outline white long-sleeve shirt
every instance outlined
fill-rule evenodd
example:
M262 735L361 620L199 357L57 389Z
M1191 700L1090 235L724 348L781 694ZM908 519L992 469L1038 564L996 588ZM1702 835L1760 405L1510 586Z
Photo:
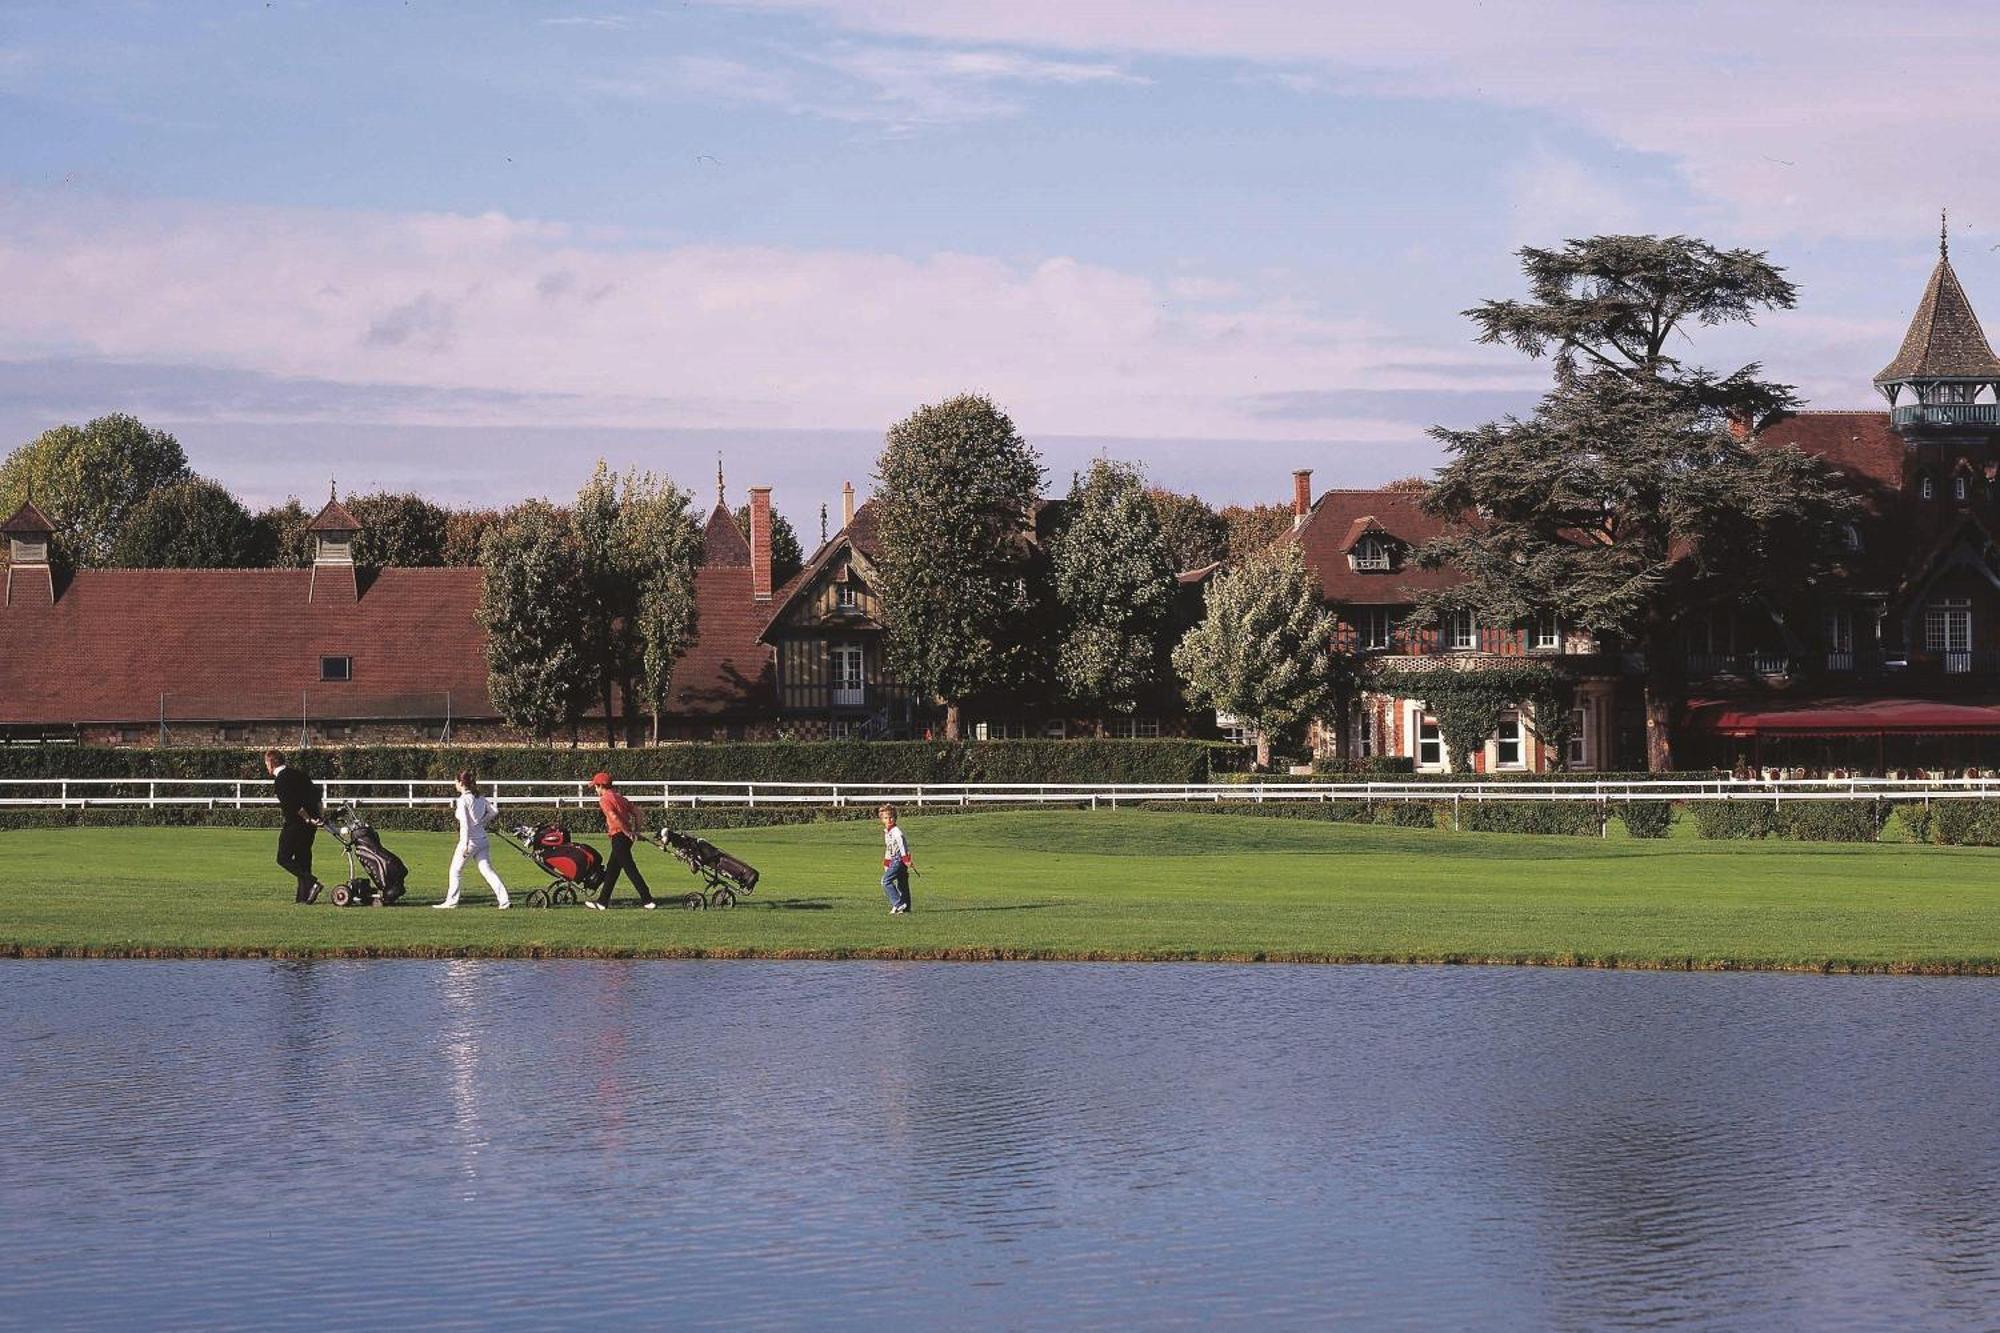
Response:
M487 798L470 792L460 792L455 803L455 812L459 830L460 847L484 849L488 846L486 823L492 818L495 808Z
M884 867L888 867L909 861L909 853L903 832L898 824L885 829L885 838Z

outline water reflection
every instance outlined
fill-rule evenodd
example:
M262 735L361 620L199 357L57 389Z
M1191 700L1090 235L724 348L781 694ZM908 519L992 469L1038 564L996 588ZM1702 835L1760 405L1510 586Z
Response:
M609 1320L736 1325L1374 1323L1532 1328L1694 1325L1965 1327L2000 1323L2000 1158L1989 982L1465 970L882 964L522 964L463 961L309 964L15 963L0 970L0 1102L24 1131L0 1139L0 1325L410 1323L546 1326Z

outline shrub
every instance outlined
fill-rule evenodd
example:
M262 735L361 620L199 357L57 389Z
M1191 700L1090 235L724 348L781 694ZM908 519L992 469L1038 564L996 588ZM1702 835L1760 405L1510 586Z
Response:
M1901 803L1894 807L1894 814L1900 822L1908 837L1912 842L1927 843L1936 840L1934 824L1935 811L1933 806L1920 802Z
M2000 846L2000 804L1982 800L1952 800L1933 802L1929 830L1932 841L1942 845Z
M1348 780L1383 777L1406 777L1414 773L1415 759L1402 756L1377 755L1361 759L1315 758L1312 765L1315 776L1331 776Z
M1868 800L1788 801L1777 808L1774 824L1778 836L1795 840L1838 842L1872 842L1878 840L1889 809L1883 802Z
M1460 826L1464 831L1597 836L1602 832L1600 806L1594 801L1515 801L1481 802L1465 801L1459 807Z
M1632 838L1655 839L1667 837L1672 824L1674 808L1673 802L1660 800L1627 801L1617 807L1620 818Z
M1773 830L1776 820L1775 808L1771 803L1753 800L1692 802L1689 806L1699 837L1706 839L1760 839L1768 836Z
M1424 828L1435 829L1440 826L1440 809L1432 804L1417 802L1377 802L1362 808L1370 810L1369 822L1379 825L1404 828Z

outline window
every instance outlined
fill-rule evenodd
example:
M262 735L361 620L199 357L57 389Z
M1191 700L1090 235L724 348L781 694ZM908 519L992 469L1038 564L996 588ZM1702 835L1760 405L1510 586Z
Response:
M1041 734L1043 738L1059 740L1066 739L1066 722L1062 719L1055 719L1044 722Z
M1216 715L1216 725L1223 739L1232 744L1244 746L1253 745L1257 739L1255 729L1233 715L1219 711Z
M1531 647L1540 650L1558 650L1563 646L1559 621L1552 613L1538 617L1534 622L1531 631Z
M1586 769L1592 766L1589 762L1589 710L1580 706L1571 710L1571 727L1567 751L1567 767L1572 770Z
M1142 739L1157 738L1160 734L1158 717L1142 716L1116 716L1106 721L1106 736L1116 739Z
M1523 767L1523 754L1522 723L1518 713L1504 714L1494 740L1495 769L1518 769Z
M1375 752L1374 743L1374 716L1371 710L1363 709L1359 716L1355 732L1355 748L1356 758L1371 758Z
M1970 621L1969 600L1964 598L1949 598L1930 603L1925 610L1924 630L1926 651L1935 654L1969 653L1970 649Z
M346 682L352 680L352 656L322 656L320 660L320 681L325 682Z
M1921 477L1919 485L1919 495L1924 500L1931 500L1935 498L1936 490L1934 480L1928 473Z
M834 707L863 707L866 701L865 654L860 644L836 644L830 649L833 681L831 702Z
M1440 730L1436 719L1425 712L1418 717L1415 763L1419 769L1436 770L1444 767L1444 755Z
M247 724L224 724L220 730L221 739L226 742L243 742L249 738L251 730Z
M1845 550L1852 552L1859 552L1862 548L1862 542L1860 532L1856 525L1850 523L1843 525L1841 534L1842 544Z
M1478 645L1477 626L1473 612L1468 609L1449 612L1447 619L1447 646L1453 650L1464 650L1475 649Z
M858 610L860 606L859 589L852 582L844 582L836 585L835 604L837 611L851 611Z
M1026 725L1019 721L984 721L975 724L973 728L973 739L981 741L1018 740L1027 738Z
M1968 478L1963 473L1953 477L1953 499L1962 502L1968 498L1969 490Z
M1363 536L1356 544L1353 551L1355 569L1385 571L1390 569L1391 562L1388 544L1380 537L1371 533Z
M834 740L849 739L858 736L863 725L860 720L851 718L836 718L828 722L828 738Z
M1826 613L1823 623L1826 646L1829 653L1851 653L1853 649L1853 616L1850 610L1834 610Z
M1361 650L1385 650L1391 647L1394 630L1394 617L1388 608L1362 608L1358 614L1358 630Z

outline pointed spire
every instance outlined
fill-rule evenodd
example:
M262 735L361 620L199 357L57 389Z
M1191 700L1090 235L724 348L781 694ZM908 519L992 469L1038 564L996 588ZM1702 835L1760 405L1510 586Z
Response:
M1892 385L1915 381L1968 380L1983 383L2000 382L2000 365L1948 257L1948 235L1941 221L1940 254L1896 358L1875 377L1875 384L1886 393Z
M726 506L726 493L724 477L723 454L718 450L716 475L717 485L717 502L719 506Z
M820 527L820 545L824 546L828 539L828 505L822 500L819 511Z
M1939 235L1941 259L1948 259L1948 231L1947 226L1948 210L1940 209L1940 231Z

